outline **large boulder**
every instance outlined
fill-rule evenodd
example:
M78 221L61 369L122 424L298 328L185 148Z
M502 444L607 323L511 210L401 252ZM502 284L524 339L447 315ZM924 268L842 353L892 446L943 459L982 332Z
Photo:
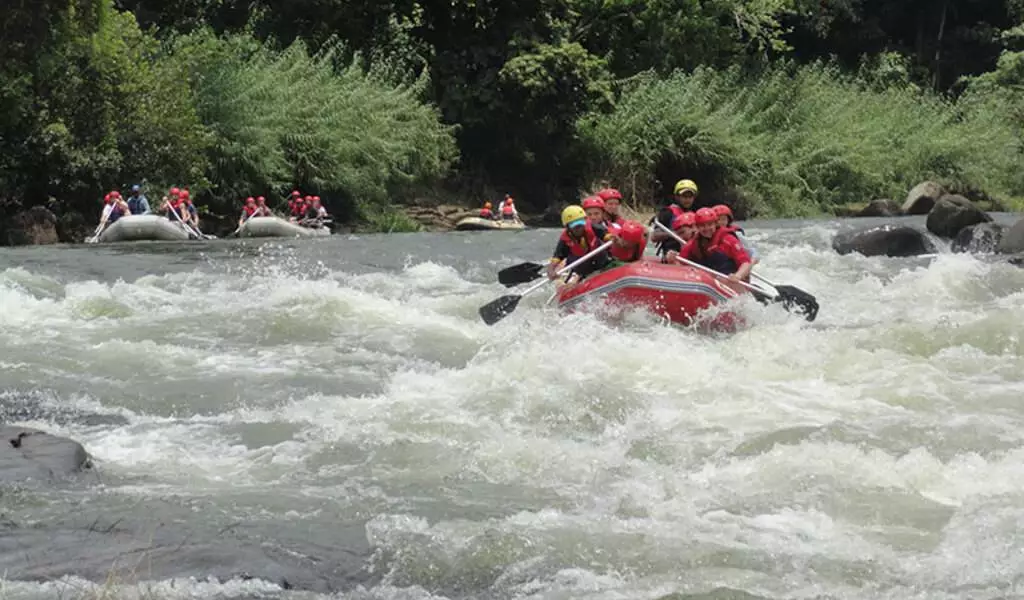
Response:
M859 217L885 217L898 216L902 215L902 209L899 203L890 199L875 199L855 215Z
M51 435L41 431L20 427L0 425L0 484L8 484L27 480L50 481L72 475L90 466L90 459L84 448L78 443L72 440Z
M0 243L13 246L50 244L54 244L59 242L56 226L57 220L55 215L45 207L37 206L16 214L8 220L0 237Z
M889 225L845 232L836 235L831 245L835 251L843 255L855 252L868 256L878 256L903 257L934 253L936 249L934 245L924 232L909 226L894 226Z
M952 242L951 247L952 252L969 253L991 253L995 252L1000 243L1003 233L1003 226L993 222L986 222L967 226L960 230Z
M909 215L924 215L929 213L935 204L945 193L944 187L934 182L927 181L919 184L910 190L904 203L901 208L903 213Z
M929 231L938 236L946 238L954 238L962 228L980 223L991 222L992 218L966 198L959 195L945 195L937 201L927 217L926 226Z
M1008 230L1004 231L999 244L996 251L1003 254L1013 254L1024 253L1024 219L1020 219Z

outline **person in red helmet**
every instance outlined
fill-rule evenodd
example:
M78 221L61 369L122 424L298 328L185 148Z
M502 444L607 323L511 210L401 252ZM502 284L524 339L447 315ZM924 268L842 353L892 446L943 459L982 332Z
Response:
M621 216L620 211L622 196L619 190L612 188L607 188L599 191L597 195L604 201L604 210L606 214L606 222L612 225L618 225L620 226L626 222L625 218Z
M507 194L506 196L500 210L500 216L502 221L519 222L520 219L514 203L514 198Z
M605 226L606 214L604 208L604 202L599 196L589 196L584 199L581 204L586 214L587 218L592 224Z
M718 215L710 208L701 208L696 213L697 235L692 239L679 251L678 256L697 263L726 275L732 281L745 281L749 279L751 269L753 265L750 258L739 239L734 234L731 227L718 227Z
M242 211L238 223L238 227L241 228L244 223L252 217L260 215L260 210L254 197L247 197L244 202Z
M262 196L258 196L256 199L257 216L273 216L271 209L266 204L266 199Z
M290 212L289 221L296 222L302 218L306 210L306 202L304 197L293 197L293 201L290 205Z
M614 267L639 260L643 257L647 244L647 230L641 223L634 221L623 221L616 231L612 232L614 242L609 251L613 260L610 266Z
M718 217L718 223L719 227L731 227L734 235L739 239L742 244L755 265L759 262L759 254L756 249L745 236L745 231L741 228L733 225L734 219L732 211L727 205L720 204L712 207Z
M682 214L674 219L671 228L675 232L686 242L690 240L695 236L697 231L696 226L696 215L692 212L688 212ZM669 251L677 254L679 251Z

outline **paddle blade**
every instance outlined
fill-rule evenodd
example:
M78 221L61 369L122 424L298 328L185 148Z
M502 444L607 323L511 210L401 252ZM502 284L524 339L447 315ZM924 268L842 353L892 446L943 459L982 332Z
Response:
M483 321L488 325L493 325L515 310L522 297L519 295L506 295L483 306L479 309L479 313Z
M779 285L775 287L784 306L789 310L796 308L803 314L807 321L813 322L818 314L819 306L815 297L805 291L793 286L785 285Z
M532 281L542 276L542 272L543 266L535 263L525 262L499 271L498 276L498 281L507 287L514 286Z

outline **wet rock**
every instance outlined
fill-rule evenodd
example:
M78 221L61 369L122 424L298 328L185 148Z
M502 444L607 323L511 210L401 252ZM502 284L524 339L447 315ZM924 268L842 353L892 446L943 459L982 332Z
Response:
M95 229L95 224L90 225L84 216L78 212L67 212L60 215L57 222L56 227L59 241L63 243L81 243L88 237L92 235Z
M1013 254L1024 253L1024 218L1016 222L1011 228L1003 233L997 251L1004 254Z
M275 583L286 589L306 590L326 594L348 591L359 585L371 585L378 579L365 568L371 555L363 523L334 524L328 532L317 532L304 535L302 530L264 529L238 524L217 529L201 528L178 520L164 523L155 517L145 522L133 522L129 518L73 515L61 522L41 521L31 527L8 521L0 524L0 570L8 580L43 581L75 576L100 584L113 578L128 585L141 580L155 581L191 577L202 580L258 579Z
M72 440L51 435L41 431L20 427L0 425L0 484L10 484L16 482L31 480L40 481L51 481L72 475L90 466L89 456L82 446Z
M934 253L936 249L934 245L924 232L909 226L894 226L886 226L843 232L839 234L833 239L832 246L835 251L842 255L857 252L866 256L878 256L903 257Z
M939 199L929 213L926 222L926 226L929 231L938 236L948 238L955 238L960 230L966 227L980 223L991 222L992 218L966 198L959 195L945 195Z
M972 225L965 227L958 232L951 245L951 251L965 253L991 253L995 252L1000 243L1003 233L1003 226L993 222L985 222Z
M3 234L0 238L1 243L12 246L54 244L59 242L56 228L57 218L50 210L41 206L36 206L16 214L5 224Z
M903 214L901 205L895 201L890 199L875 199L855 215L859 217L882 217L899 216Z
M906 199L901 208L903 213L909 215L921 215L928 214L937 202L945 193L944 187L934 182L927 181L919 184L910 190Z

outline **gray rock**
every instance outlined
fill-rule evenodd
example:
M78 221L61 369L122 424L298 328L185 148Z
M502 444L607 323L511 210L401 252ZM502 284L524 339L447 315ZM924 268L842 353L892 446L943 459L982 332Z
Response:
M992 218L966 198L959 195L945 195L939 199L929 213L926 222L926 226L929 231L938 236L948 238L955 238L960 230L966 227L980 223L991 222Z
M55 244L59 241L57 231L57 218L50 210L41 206L36 206L16 214L4 225L4 230L0 236L0 243L13 246L28 245Z
M945 193L944 187L934 182L927 181L919 184L910 190L906 199L901 208L903 213L909 215L923 215L928 213L932 209L934 205Z
M935 246L923 231L907 226L886 226L842 232L833 239L832 246L835 251L843 255L855 252L868 256L906 257L937 252Z
M0 485L30 480L47 482L72 475L90 466L90 460L86 451L79 443L32 429L4 425L0 427Z
M1004 232L1000 241L997 251L1004 254L1013 254L1024 253L1024 218L1016 222L1010 229Z
M11 522L0 522L0 572L9 580L47 581L73 575L99 584L114 578L129 583L191 577L224 581L236 578L266 580L288 589L308 590L326 594L340 592L380 579L366 569L372 552L366 539L365 525L360 523L338 523L325 532L307 532L277 528L250 527L243 523L218 529L194 527L178 520L166 523L159 521L160 510L154 510L152 519L145 523L134 523L125 518L78 514L69 516L64 522L43 521L31 527Z
M1003 233L1003 226L993 222L988 222L967 226L960 230L951 245L951 250L955 252L968 253L991 253L995 252L1000 243Z
M859 212L856 216L861 217L880 217L899 216L903 214L900 204L893 200L889 199L874 199L866 207Z

